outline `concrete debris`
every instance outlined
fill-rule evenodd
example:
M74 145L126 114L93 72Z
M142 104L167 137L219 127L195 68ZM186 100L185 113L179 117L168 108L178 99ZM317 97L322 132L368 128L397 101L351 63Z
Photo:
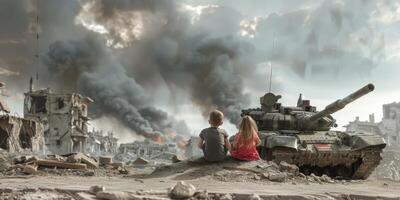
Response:
M81 162L81 158L76 154L71 154L73 155L68 156L66 160L67 162L72 163L79 163Z
M183 181L180 181L173 187L169 194L170 196L170 197L178 199L186 199L194 196L194 195L196 191L196 187L191 184L187 183Z
M33 174L37 173L37 165L26 165L23 169L23 173L27 174L31 175L29 174Z
M0 148L7 151L11 153L17 152L21 152L24 150L29 150L33 152L38 152L43 153L45 148L44 128L43 124L36 120L32 119L26 119L8 115L0 116Z
M99 191L100 192L105 191L106 188L104 186L100 186L96 185L95 186L91 186L89 189L89 193L96 195Z
M99 162L100 166L107 166L111 164L112 162L112 158L108 156L100 156L99 158Z
M222 200L232 200L233 199L231 195L229 194L224 194L217 199Z
M110 200L128 200L132 199L130 194L126 192L114 191L101 191L97 193L96 196L97 199Z

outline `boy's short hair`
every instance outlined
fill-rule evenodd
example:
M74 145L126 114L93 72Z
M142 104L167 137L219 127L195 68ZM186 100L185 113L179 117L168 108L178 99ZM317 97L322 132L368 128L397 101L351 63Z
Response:
M210 122L211 123L215 125L216 125L222 122L224 118L224 114L221 111L217 110L212 110L214 111L210 112L209 118Z

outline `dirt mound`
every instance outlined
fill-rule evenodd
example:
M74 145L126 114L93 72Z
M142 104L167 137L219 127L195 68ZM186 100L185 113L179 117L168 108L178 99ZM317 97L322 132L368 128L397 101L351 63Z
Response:
M215 180L226 182L283 182L292 181L298 183L303 182L332 183L339 182L338 180L334 180L327 176L322 176L320 177L313 174L307 176L299 172L299 168L297 166L282 162L278 164L274 162L262 160L248 162L238 161L230 159L220 163L209 163L194 161L187 161L170 165L159 167L151 174L143 178L154 178L165 177L170 178L173 180L191 180L201 178L211 178Z

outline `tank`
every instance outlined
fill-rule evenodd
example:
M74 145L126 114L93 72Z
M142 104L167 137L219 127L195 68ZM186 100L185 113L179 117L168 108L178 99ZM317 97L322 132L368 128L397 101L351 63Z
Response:
M261 158L267 160L274 160L278 163L284 161L288 163L297 165L302 173L308 175L312 173L319 175L327 175L334 178L353 179L366 179L378 165L381 159L381 154L386 144L382 137L369 133L347 132L330 130L333 127L337 127L336 120L330 115L340 110L350 103L374 90L374 84L369 84L342 99L337 100L327 106L322 110L318 112L316 108L310 104L310 100L303 100L301 93L296 106L282 106L278 101L282 96L271 93L267 93L260 98L261 108L250 109L242 110L242 116L247 115L251 116L256 122L259 129L259 136L262 142L258 148Z

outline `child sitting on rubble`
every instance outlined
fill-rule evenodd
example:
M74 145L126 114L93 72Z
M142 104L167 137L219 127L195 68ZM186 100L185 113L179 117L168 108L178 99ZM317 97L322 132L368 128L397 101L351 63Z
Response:
M248 161L260 160L260 157L258 152L256 148L261 142L258 136L258 129L256 124L254 120L249 116L244 116L240 124L239 131L235 136L231 151L230 152L232 157L239 160Z
M198 146L203 150L204 155L204 159L209 162L218 162L224 160L226 157L227 151L231 149L231 145L228 140L228 135L224 129L219 128L223 123L224 116L222 112L217 110L215 110L210 113L209 117L209 121L210 127L202 130L199 136L200 137Z

